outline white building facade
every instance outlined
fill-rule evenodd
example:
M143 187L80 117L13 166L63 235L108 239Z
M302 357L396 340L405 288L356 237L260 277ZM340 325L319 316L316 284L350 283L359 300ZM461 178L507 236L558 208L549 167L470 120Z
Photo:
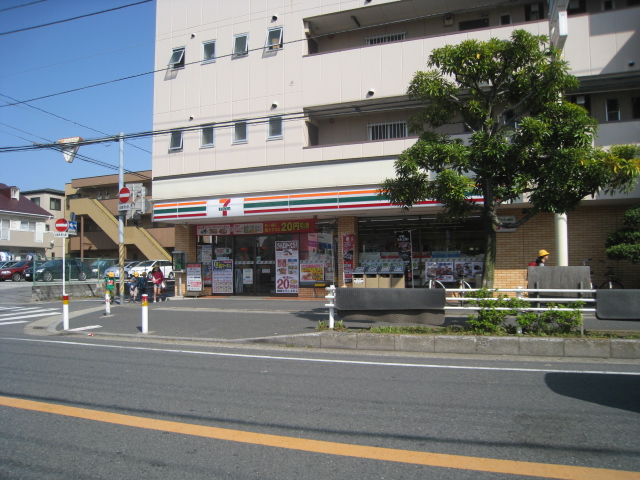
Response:
M153 156L154 221L185 225L176 231L176 250L187 253L187 263L203 263L205 292L216 294L283 295L313 296L324 283L351 286L390 286L393 268L404 265L404 277L394 284L410 287L424 282L425 271L432 262L445 282L457 280L459 272L471 281L482 271L482 229L477 219L452 224L440 224L434 216L440 207L429 201L404 213L375 194L382 180L394 176L393 161L417 139L408 135L406 120L418 110L404 95L414 73L425 68L432 49L469 39L508 38L514 29L524 29L535 34L549 35L548 3L515 0L510 2L402 0L235 0L158 0L154 100L154 130L167 132L154 138ZM564 47L565 56L582 85L571 100L584 105L601 124L597 145L640 143L640 43L637 28L640 23L640 3L636 0L572 0L567 6L569 34ZM553 249L553 221L543 215L518 231L501 234L498 247L509 250L497 264L496 286L521 286L527 263L539 248ZM586 203L575 219L613 218L610 229L616 229L622 212L637 196L601 200ZM570 262L575 265L581 257L604 258L604 246L581 242L580 226L574 228L569 214ZM446 126L447 134L466 136L462 124ZM502 213L519 219L523 204ZM385 270L368 276L358 267ZM639 281L629 269L628 281Z

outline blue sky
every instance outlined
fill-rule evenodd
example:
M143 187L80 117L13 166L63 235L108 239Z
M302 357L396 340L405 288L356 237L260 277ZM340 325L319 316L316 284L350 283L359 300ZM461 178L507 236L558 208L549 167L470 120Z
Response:
M16 99L23 101L151 71L154 63L155 1L54 25L10 34L2 33L71 18L134 3L141 0L1 0L0 5L0 52L2 59L0 70L0 147L25 146L75 136L90 139L152 130L153 74L13 106L5 106ZM116 167L112 170L77 158L71 165L65 162L60 152L49 150L0 153L1 170L0 183L19 187L22 191L46 188L64 190L64 185L73 179L118 173L119 153L118 142L81 147L78 153ZM133 171L151 169L151 138L128 141L125 145L124 168ZM22 8L8 8L25 4Z

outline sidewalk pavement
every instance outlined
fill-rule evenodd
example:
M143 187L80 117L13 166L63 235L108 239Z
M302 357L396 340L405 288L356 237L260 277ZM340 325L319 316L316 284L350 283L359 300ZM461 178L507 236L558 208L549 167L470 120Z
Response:
M142 307L140 303L112 304L107 316L103 300L71 300L69 304L69 331L62 331L62 315L32 323L24 330L33 335L78 335L126 339L180 342L189 341L227 343L253 343L301 347L390 351L405 351L431 353L609 358L640 359L640 340L521 337L512 336L498 337L451 335L408 335L374 334L362 332L372 326L401 325L381 322L359 321L344 322L350 332L317 331L319 321L330 322L326 299L315 299L239 297L191 298L170 297L167 301L148 304L148 334L141 333ZM585 316L585 328L592 330L640 330L640 322L602 322L591 316ZM448 311L444 325L463 325L468 315L465 311Z

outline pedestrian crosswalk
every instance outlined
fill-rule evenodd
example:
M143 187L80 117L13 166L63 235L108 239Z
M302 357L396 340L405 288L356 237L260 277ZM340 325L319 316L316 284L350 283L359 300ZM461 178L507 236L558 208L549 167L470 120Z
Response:
M0 327L6 325L24 323L28 323L32 318L61 314L61 309L58 307L51 308L33 307L27 307L17 306L15 307L0 307Z

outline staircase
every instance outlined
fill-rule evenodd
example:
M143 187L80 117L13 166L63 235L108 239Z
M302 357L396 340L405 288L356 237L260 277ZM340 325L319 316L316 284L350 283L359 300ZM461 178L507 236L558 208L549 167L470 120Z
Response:
M117 244L119 241L119 229L118 220L102 203L97 200L89 198L79 198L71 200L70 210L74 211L76 215L85 215L91 218L109 238ZM124 241L125 245L135 245L148 259L159 260L171 260L171 255L143 228L132 226L127 226L124 232Z

